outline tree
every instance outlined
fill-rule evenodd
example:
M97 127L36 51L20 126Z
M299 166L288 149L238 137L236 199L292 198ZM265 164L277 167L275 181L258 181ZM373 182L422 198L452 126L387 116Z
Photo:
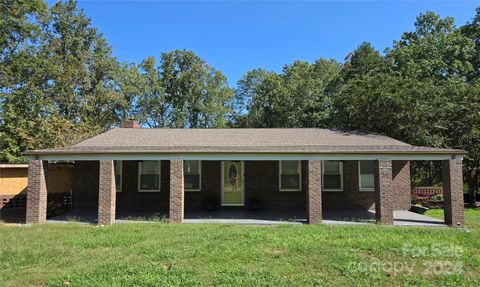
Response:
M268 75L268 72L262 69L256 69L246 73L237 83L234 95L234 101L232 102L233 114L230 120L233 127L251 127L260 126L265 116L264 112L266 107L263 107L257 104L265 102L267 101L260 99L261 95L258 89L265 80Z
M121 82L122 66L112 57L110 47L97 30L91 27L90 19L86 17L82 11L77 8L76 2L71 0L66 2L57 2L49 10L44 2L8 2L2 6L6 19L21 17L16 32L7 30L7 40L2 39L2 72L7 76L2 78L0 119L1 117L0 135L1 161L16 162L26 160L20 155L24 150L37 148L58 147L72 144L81 139L93 135L109 128L119 121L118 112L128 106L122 92L125 87ZM12 27L17 27L14 20L6 23Z
M4 0L0 5L0 62L1 64L0 69L2 77L0 79L4 81L8 79L9 73L7 73L8 69L16 57L24 57L28 56L28 48L31 48L31 43L37 43L41 34L41 30L39 24L44 21L44 17L47 15L48 9L46 3L40 0L25 1L9 0ZM1 82L1 88L6 82Z
M335 100L336 116L343 127L378 132L415 145L464 149L468 152L464 166L465 181L469 184L469 189L472 195L478 187L479 172L478 131L480 125L478 110L480 100L477 82L471 78L477 68L475 62L477 60L474 42L454 26L453 18L442 18L430 12L418 16L415 26L415 31L403 33L400 41L395 42L392 48L388 49L383 64L378 55L367 45L362 45L352 54L351 59L345 65L343 74L346 80ZM419 169L429 169L424 165L418 165Z
M336 88L335 84L341 72L340 64L333 60L320 59L312 64L307 62L297 61L290 65L284 66L282 74L260 70L249 71L239 82L236 92L236 98L248 112L246 119L247 126L252 127L325 127L331 125L330 118L332 97Z
M84 15L83 11L78 9L75 1L70 0L64 3L60 1L51 7L51 21L45 33L47 38L45 53L53 56L49 57L51 83L48 87L48 92L56 107L56 111L60 117L63 117L75 123L83 123L96 126L101 130L105 130L118 123L119 119L115 110L122 104L124 99L118 88L118 82L116 78L120 72L121 66L111 54L111 47L97 30L91 26L91 20Z
M160 73L155 66L155 60L152 56L142 61L138 68L142 71L140 74L137 82L139 90L138 91L138 100L136 106L136 113L140 121L144 124L152 128L165 127L170 126L169 119L169 105L166 100L165 93L161 82Z
M401 40L394 42L393 48L387 50L387 56L393 63L396 70L401 72L403 76L419 80L444 81L455 77L463 79L473 71L473 66L471 62L474 51L474 46L468 38L463 35L454 25L454 19L450 17L442 18L431 11L418 16L415 25L416 29L412 32L406 32L402 35Z
M345 62L342 68L342 77L344 81L347 81L356 78L375 74L384 70L386 66L385 64L385 60L378 51L374 49L372 45L368 42L364 42L358 46L354 52L349 53L345 59Z
M147 81L152 84L147 90L140 102L142 108L147 112L145 118L155 122L154 126L164 126L180 128L188 127L193 128L224 127L227 122L227 114L230 110L229 104L233 96L232 90L228 86L225 76L211 67L203 60L190 51L175 50L161 55L161 63L155 72L153 68L154 60L148 59L142 64L146 72Z
M464 163L464 177L469 186L471 197L471 202L474 206L475 191L478 187L479 159L477 140L480 123L477 110L480 100L476 80L472 77L478 70L478 53L475 48L475 42L470 39L459 29L455 27L453 17L442 18L430 12L417 17L415 32L405 33L400 41L396 43L387 56L394 60L395 67L403 77L420 81L424 86L428 86L428 92L421 100L425 109L421 110L423 114L427 114L427 123L431 124L430 133L436 140L428 143L432 146L466 149L467 153Z

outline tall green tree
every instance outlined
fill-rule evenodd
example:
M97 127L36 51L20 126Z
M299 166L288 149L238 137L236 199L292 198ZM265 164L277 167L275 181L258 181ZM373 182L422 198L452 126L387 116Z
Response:
M416 22L414 31L404 33L399 41L396 41L391 49L387 49L382 68L364 68L378 66L382 61L365 45L360 46L353 54L352 59L358 58L344 65L345 84L335 99L337 116L343 127L369 130L388 135L415 145L421 145L465 149L468 153L464 162L464 175L472 195L478 187L479 170L478 144L478 129L480 125L477 109L480 102L477 82L471 78L477 69L475 43L456 27L452 18L442 18L432 12L419 15Z
M129 108L122 91L125 87L121 82L122 67L111 55L110 47L98 31L91 26L90 19L77 7L76 1L58 2L48 9L44 2L32 1L4 2L2 18L19 18L17 32L7 31L7 41L2 41L2 73L7 76L2 78L0 119L1 117L0 136L1 160L11 162L24 161L21 152L27 149L57 147L72 144L83 138L93 135L118 123L118 112Z
M155 59L153 57L149 57L140 63L140 69L142 73L140 77L141 85L137 106L138 116L139 120L144 124L152 128L165 127L171 126L170 119L170 111L172 107L167 100L165 91L163 87L160 72L157 68Z
M38 92L40 86L43 82L42 74L44 61L39 55L40 45L42 38L42 26L48 14L48 6L42 1L6 1L0 4L0 123L0 161L19 162L20 153L27 147L34 146L36 141L35 137L38 132L39 123L36 119L36 115L42 112L43 98ZM30 132L34 128L35 132Z
M95 126L102 130L118 123L116 108L123 103L124 98L118 87L117 77L121 69L120 65L112 55L111 47L97 30L91 26L91 21L77 6L75 1L70 0L66 2L58 2L51 7L51 21L46 30L46 37L45 54L52 55L49 59L50 67L49 72L50 79L48 88L49 96L55 104L57 115L76 123L82 123Z
M351 53L348 54L343 65L342 70L342 77L343 81L349 81L349 80L361 77L374 75L380 72L385 72L386 67L385 60L381 54L368 42L363 42Z
M284 66L282 73L268 72L261 70L254 70L249 72L239 81L236 96L237 101L242 102L244 107L249 112L244 121L248 127L326 127L332 125L330 121L332 110L332 98L337 87L336 83L340 75L341 65L333 60L319 59L313 64L297 60L293 64Z
M148 58L141 63L142 76L144 84L139 96L137 108L142 122L152 127L198 128L223 127L227 125L227 116L231 109L231 102L233 98L233 92L228 86L226 78L223 74L210 66L202 59L190 51L182 50L176 50L161 54L159 66L155 68L155 62L154 58Z
M269 77L269 72L262 69L256 69L247 72L237 83L234 96L234 101L232 102L233 112L232 118L230 120L233 127L260 127L265 123L264 120L267 116L269 108L268 106L263 106L263 104L268 104L269 101L261 98L263 95L259 89L264 82L266 77Z

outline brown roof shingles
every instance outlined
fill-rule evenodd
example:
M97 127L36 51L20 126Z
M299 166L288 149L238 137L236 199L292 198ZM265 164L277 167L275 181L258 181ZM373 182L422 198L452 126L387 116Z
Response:
M465 152L460 150L413 146L397 140L378 134L355 131L347 131L324 129L192 129L146 129L116 128L86 140L70 147L55 149L25 151L25 155L46 154L124 153L445 153L460 154Z

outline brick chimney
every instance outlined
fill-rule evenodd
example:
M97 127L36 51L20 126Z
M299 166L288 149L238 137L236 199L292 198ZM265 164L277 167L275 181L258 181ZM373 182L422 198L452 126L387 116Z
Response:
M132 119L121 120L121 128L141 128L139 121Z

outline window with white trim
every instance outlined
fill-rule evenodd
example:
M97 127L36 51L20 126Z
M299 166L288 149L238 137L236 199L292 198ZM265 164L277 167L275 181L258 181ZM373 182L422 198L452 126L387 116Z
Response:
M156 192L160 191L160 167L161 161L140 161L138 167L138 192Z
M122 168L123 162L121 161L114 161L115 182L116 192L121 192L122 190Z
M343 191L343 162L339 161L322 161L323 165L323 191L334 191L339 192Z
M201 189L201 161L197 160L184 160L184 185L185 191L200 191Z
M279 179L280 191L301 191L301 161L291 160L287 160L285 161L279 161Z
M359 161L358 165L359 173L359 190L362 191L374 191L374 161Z

